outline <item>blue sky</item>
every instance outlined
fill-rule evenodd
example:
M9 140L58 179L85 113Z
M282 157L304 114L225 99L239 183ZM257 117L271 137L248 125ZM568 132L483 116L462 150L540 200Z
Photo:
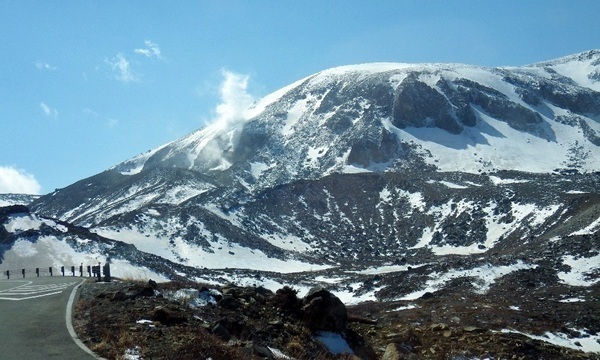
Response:
M546 60L600 47L600 0L466 1L395 0L227 1L22 1L2 0L0 6L0 193L14 192L47 193L93 175L131 157L192 132L215 117L215 109L222 100L219 91L225 78L247 80L245 91L255 99L311 74L334 66L370 62L456 62L490 66L515 66Z

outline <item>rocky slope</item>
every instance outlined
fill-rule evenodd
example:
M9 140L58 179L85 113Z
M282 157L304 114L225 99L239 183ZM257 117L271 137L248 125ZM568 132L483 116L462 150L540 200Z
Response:
M598 318L590 315L585 323L571 310L574 302L584 313L593 315L600 271L600 51L595 50L524 67L487 68L460 64L369 64L336 68L307 77L260 100L251 107L172 142L128 160L104 172L37 199L29 205L33 216L90 230L81 240L130 244L128 263L164 278L186 278L212 283L233 282L277 288L290 283L303 292L316 285L326 286L348 304L380 299L389 302L417 300L434 293L444 298L460 287L460 297L481 296L482 305L499 294L495 284L523 299L515 307L521 308L533 292L556 308L552 326L504 328L497 331L522 331L552 341L570 329L589 339L580 343L585 351L597 351ZM26 240L14 225L17 214L3 220L7 249ZM108 253L95 253L94 259L108 260Z

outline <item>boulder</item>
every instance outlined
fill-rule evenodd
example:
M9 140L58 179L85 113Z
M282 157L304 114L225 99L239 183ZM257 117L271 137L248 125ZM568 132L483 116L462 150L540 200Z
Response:
M272 304L277 308L284 313L289 314L298 314L301 308L302 304L301 300L297 296L297 291L287 285L282 288L277 290L275 294L271 299Z
M240 306L239 302L233 296L229 295L225 295L218 303L219 306L230 310L238 310Z
M159 287L158 286L157 282L152 280L153 279L149 279L148 284L148 286L154 290L155 290Z
M181 324L187 322L187 319L184 317L176 315L164 308L161 307L156 309L152 317L152 321L160 322L162 325L169 326Z
M330 292L321 288L315 288L310 290L303 300L302 310L306 324L311 331L328 331L339 332L346 329L348 318L347 310L342 301Z

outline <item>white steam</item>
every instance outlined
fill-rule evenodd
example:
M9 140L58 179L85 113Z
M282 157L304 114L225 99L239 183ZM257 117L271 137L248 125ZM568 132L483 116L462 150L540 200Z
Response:
M235 73L227 70L222 70L223 80L220 86L219 90L221 101L216 108L216 117L210 123L223 131L233 130L244 123L249 119L249 110L255 99L247 91L249 76Z
M232 165L228 159L237 145L245 123L252 117L250 110L254 102L254 97L247 92L249 76L235 73L227 70L222 70L223 80L219 87L220 101L215 109L213 118L208 121L205 128L183 139L180 145L188 157L190 168L199 167L208 170L226 170Z

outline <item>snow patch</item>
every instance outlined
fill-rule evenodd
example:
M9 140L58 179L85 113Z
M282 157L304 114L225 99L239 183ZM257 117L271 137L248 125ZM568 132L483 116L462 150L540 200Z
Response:
M368 173L372 172L372 171L366 168L353 165L349 164L351 165L344 165L342 172L342 173L349 174Z
M413 210L424 211L426 204L423 195L419 192L417 192L411 193L405 190L401 190L397 193L399 197L403 197L408 201L410 205Z
M158 204L169 204L178 205L192 198L202 194L214 188L214 186L206 184L202 186L196 185L184 186L178 186L170 188L165 192L162 198L157 201Z
M565 298L567 299L563 299L559 300L559 302L566 303L585 302L586 301L585 299L577 298Z
M148 151L142 154L136 156L110 169L110 170L114 170L119 171L120 174L128 176L136 175L142 171L144 166L148 159L154 155L158 151L167 146L168 145L164 145Z
M345 339L340 334L335 332L322 331L316 333L315 338L318 340L329 350L329 352L336 355L341 354L348 354L353 355L354 353Z
M424 266L424 263L419 265L386 265L377 267L373 267L362 270L354 271L347 271L351 273L366 275L371 275L384 274L388 273L397 272L408 271L409 269L413 269L418 268Z
M564 264L570 266L571 270L567 272L558 272L557 274L562 282L572 286L591 286L599 282L600 282L600 278L597 273L600 269L600 254L590 257L575 257L571 255L564 256L562 260Z
M525 183L529 182L528 180L520 179L511 179L509 178L505 179L495 176L489 176L489 178L492 182L495 185L514 184L521 183Z
M461 185L446 181L439 181L437 182L449 188L456 189L466 189L469 187L467 186Z
M387 312L395 312L407 310L418 308L418 306L414 304L409 304L404 306L402 306L394 309Z
M309 100L310 99L306 98L295 103L293 107L288 111L287 116L285 120L283 125L282 134L284 137L288 137L293 134L293 129L300 119L305 112L307 111L308 107Z
M341 300L344 304L349 305L355 305L366 302L371 301L377 301L375 294L384 287L377 287L372 290L359 294L357 290L350 290L352 289L356 289L360 290L364 283L353 283L345 290L331 290L332 293Z
M307 156L306 161L310 163L316 164L318 163L318 159L325 155L329 149L329 148L325 146L320 146L322 147L309 147L307 154Z
M260 178L263 173L268 170L272 168L277 164L273 163L269 165L268 165L264 163L260 162L254 162L250 163L250 165L251 169L250 170L251 175L256 179Z
M166 298L187 304L188 307L193 308L198 308L210 305L216 305L217 301L214 296L222 294L219 291L212 289L200 292L198 289L186 288L188 289L180 289L174 292L168 291L163 294Z
M545 332L544 335L533 335L511 329L503 329L501 333L514 333L522 335L532 339L539 340L559 346L578 350L586 352L600 352L600 334L591 335L584 330L571 329L583 335L580 337L571 337L566 334L558 332L557 333Z
M159 212L155 209L149 209L145 212L149 215L152 216L160 216L160 212Z
M126 360L143 360L142 356L141 355L141 348L138 346L133 347L135 348L126 349L125 354L124 352L123 359Z

